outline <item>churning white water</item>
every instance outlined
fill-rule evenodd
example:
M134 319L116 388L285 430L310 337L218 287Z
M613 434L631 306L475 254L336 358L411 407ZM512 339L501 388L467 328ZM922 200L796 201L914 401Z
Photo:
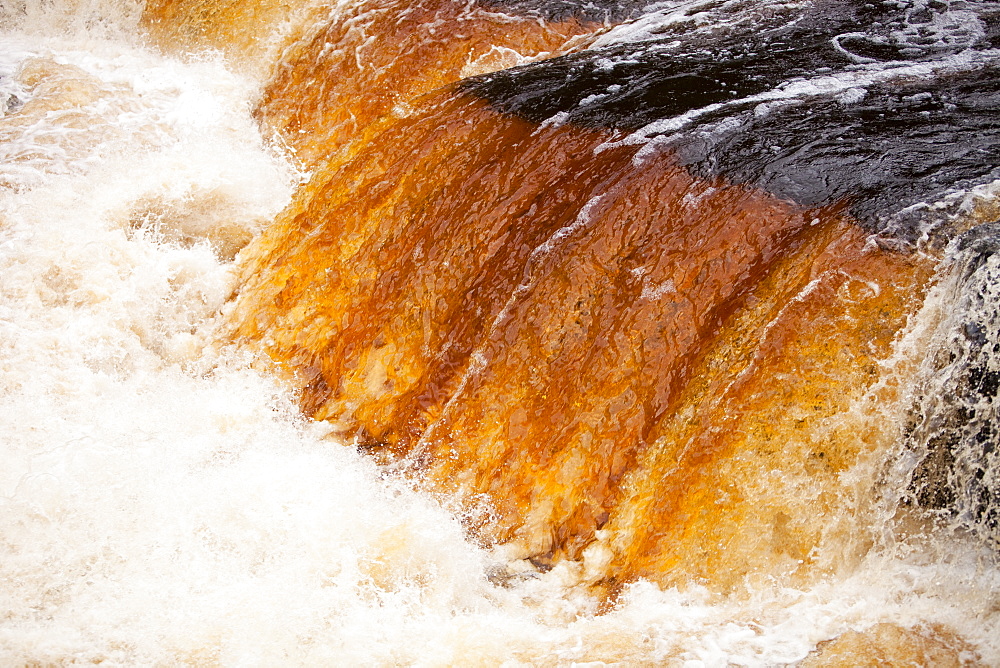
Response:
M882 621L945 625L975 644L985 663L1000 664L1000 578L976 548L954 544L933 553L883 549L849 573L803 592L757 583L745 597L721 598L699 587L664 591L641 581L627 590L615 610L598 616L597 602L573 588L573 567L564 565L503 589L488 579L493 557L469 542L447 503L413 491L301 417L281 383L213 339L215 321L234 287L230 257L283 207L302 175L263 139L248 110L257 85L229 71L220 57L204 55L181 62L143 48L136 25L138 7L122 3L29 1L0 9L0 665L519 665L669 661L682 665L770 665L799 661L822 640Z

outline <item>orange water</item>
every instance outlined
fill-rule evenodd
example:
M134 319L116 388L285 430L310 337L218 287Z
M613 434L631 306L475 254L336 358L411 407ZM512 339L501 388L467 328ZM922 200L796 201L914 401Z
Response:
M879 437L842 416L875 384L893 338L919 304L931 264L866 247L866 235L835 210L803 210L746 188L694 179L664 154L634 167L632 149L594 150L608 135L565 126L544 128L495 114L481 103L443 92L366 143L364 153L336 169L318 172L247 255L234 335L256 341L301 377L303 410L354 436L361 446L407 462L434 488L489 503L491 510L472 527L486 541L504 543L543 569L562 559L585 561L588 579L610 587L640 576L667 584L695 576L726 590L750 573L815 575L816 547L866 541L863 532L841 526L851 507L863 502L838 485L838 476L876 448Z

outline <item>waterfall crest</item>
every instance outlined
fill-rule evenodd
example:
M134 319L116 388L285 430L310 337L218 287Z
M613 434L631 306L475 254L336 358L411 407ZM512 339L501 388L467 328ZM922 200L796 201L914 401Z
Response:
M997 309L998 7L990 1L674 0L659 3L550 0L275 2L268 0L16 0L0 5L0 604L0 663L7 665L715 665L1000 664L995 446Z

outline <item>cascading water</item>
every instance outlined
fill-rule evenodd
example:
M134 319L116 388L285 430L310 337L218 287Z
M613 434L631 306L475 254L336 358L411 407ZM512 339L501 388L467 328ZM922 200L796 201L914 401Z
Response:
M997 11L987 2L690 2L595 4L519 1L469 3L106 1L27 2L0 6L0 448L0 661L5 665L719 665L1000 664L996 504L997 278Z

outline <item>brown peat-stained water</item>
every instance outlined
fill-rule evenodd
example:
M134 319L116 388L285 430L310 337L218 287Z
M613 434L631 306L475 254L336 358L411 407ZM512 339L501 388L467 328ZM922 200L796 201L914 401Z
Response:
M1000 665L1000 605L997 396L1000 363L1000 8L986 1L759 0L590 3L545 0L280 2L268 0L16 0L0 10L0 448L0 660L5 665L679 665Z

